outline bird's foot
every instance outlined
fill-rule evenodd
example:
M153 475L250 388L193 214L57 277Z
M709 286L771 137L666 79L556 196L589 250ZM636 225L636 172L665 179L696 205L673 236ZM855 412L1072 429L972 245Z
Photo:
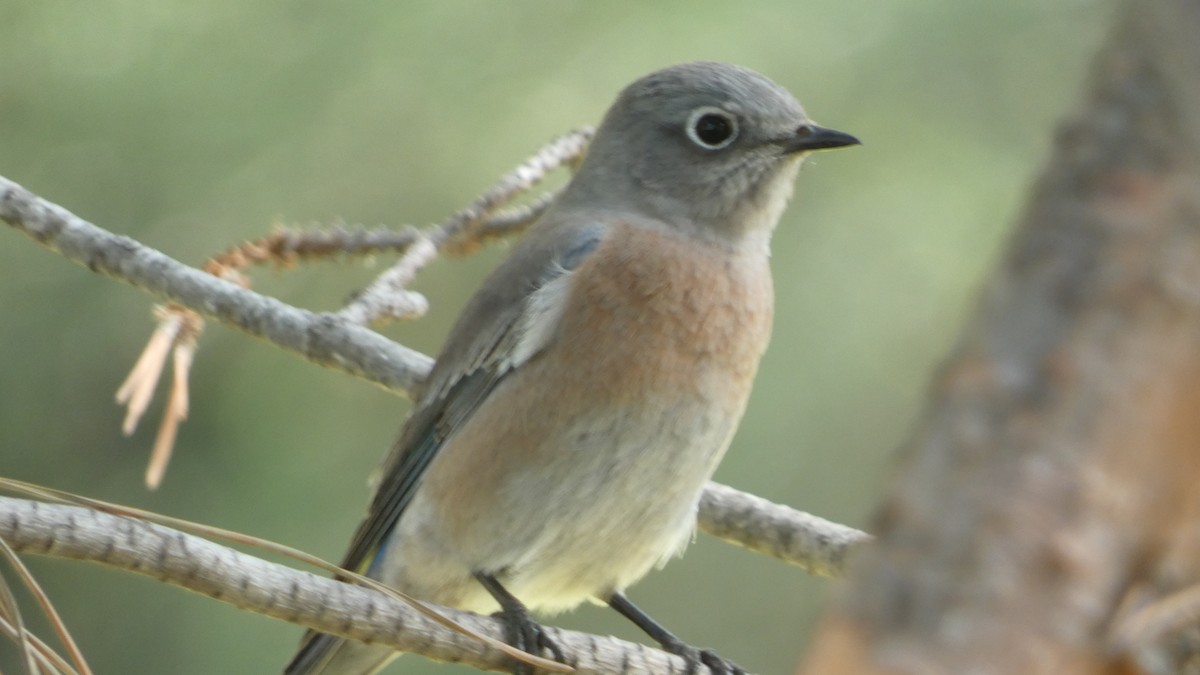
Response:
M706 666L713 675L747 675L746 671L735 663L720 656L710 649L699 649L677 640L667 640L661 643L663 650L683 658L687 664L686 675L696 675L701 665Z
M549 653L555 661L565 662L564 653L561 648L548 634L545 628L535 621L524 606L517 605L508 607L492 615L504 622L506 629L506 641L513 647L535 655ZM531 675L534 669L530 664L520 663L514 671L519 675Z

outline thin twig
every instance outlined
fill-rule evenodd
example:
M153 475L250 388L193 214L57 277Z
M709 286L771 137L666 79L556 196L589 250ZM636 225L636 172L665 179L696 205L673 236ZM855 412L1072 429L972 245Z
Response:
M397 230L380 227L371 229L338 225L331 227L316 227L309 229L294 227L279 227L264 237L236 245L214 256L202 265L202 269L214 275L231 281L245 270L253 266L272 264L278 267L288 267L302 260L311 260L341 256L362 257L383 253L403 253L420 235L416 228L406 227Z
M425 314L428 308L428 302L421 294L411 291L407 287L422 268L437 256L437 248L431 239L422 234L408 249L398 262L382 274L355 299L336 314L347 322L358 324L369 324L383 318L402 319L417 318Z
M426 306L424 298L406 289L415 275L443 249L454 249L459 253L477 248L476 237L482 231L487 231L488 238L494 238L501 228L487 228L488 219L501 207L525 193L543 180L549 172L561 166L572 164L580 160L593 134L593 129L586 128L565 135L547 144L533 156L504 176L491 188L442 223L422 233L399 261L383 273L340 312L339 316L354 323L366 324L387 318L402 318L423 313ZM530 213L542 211L549 202L538 202L534 208L505 216L505 223L513 221L512 215L520 216L518 220L523 225Z
M559 195L560 191L546 192L528 203L498 211L477 226L469 239L459 239L448 243L442 247L441 252L449 256L459 256L473 253L479 248L498 239L506 238L521 232L540 217Z
M560 166L575 164L580 161L594 133L594 129L585 127L564 135L550 142L529 159L504 176L491 188L471 202L468 206L453 215L431 235L439 249L459 239L470 239L472 231L483 224L491 213L527 191L544 179L548 172Z

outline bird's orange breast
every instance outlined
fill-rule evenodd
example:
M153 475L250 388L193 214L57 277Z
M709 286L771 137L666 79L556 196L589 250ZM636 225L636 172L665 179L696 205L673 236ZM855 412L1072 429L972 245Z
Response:
M560 339L546 355L562 373L614 403L664 395L712 397L739 406L743 404L769 337L773 310L773 291L766 251L737 251L679 233L629 225L618 225L574 274L573 284L558 332Z

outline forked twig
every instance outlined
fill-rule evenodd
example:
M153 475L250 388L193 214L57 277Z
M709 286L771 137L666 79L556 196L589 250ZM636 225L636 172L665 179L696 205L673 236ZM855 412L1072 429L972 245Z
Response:
M501 210L536 186L555 168L575 165L585 152L593 131L588 127L558 138L547 145L446 221L422 231L409 226L398 231L353 229L342 227L314 230L279 229L264 238L239 244L211 258L201 268L210 274L249 289L248 268L268 264L286 268L301 260L329 259L338 256L360 257L385 252L401 252L400 259L337 313L339 319L362 326L390 319L414 319L424 315L429 305L423 296L406 288L420 271L441 253L460 255L477 250L483 243L518 232L535 220L552 202L556 193L544 194L525 205ZM122 428L126 436L133 433L152 399L169 353L174 356L173 383L147 468L146 485L153 490L163 478L180 425L186 418L188 407L188 378L204 319L195 311L175 304L157 307L158 326L116 395L117 402L128 407Z

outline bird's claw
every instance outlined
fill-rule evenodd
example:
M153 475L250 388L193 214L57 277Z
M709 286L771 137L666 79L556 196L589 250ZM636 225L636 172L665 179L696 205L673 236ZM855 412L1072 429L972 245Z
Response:
M549 652L555 661L565 662L564 653L561 648L548 634L545 628L535 621L523 607L503 610L494 615L505 623L507 640L510 645L528 653L539 655L543 652ZM534 667L525 663L520 663L514 671L519 675L531 675Z
M706 666L712 675L748 675L746 671L735 663L720 656L711 649L699 649L682 642L675 642L662 644L664 650L682 658L687 664L685 675L697 675L701 665Z

